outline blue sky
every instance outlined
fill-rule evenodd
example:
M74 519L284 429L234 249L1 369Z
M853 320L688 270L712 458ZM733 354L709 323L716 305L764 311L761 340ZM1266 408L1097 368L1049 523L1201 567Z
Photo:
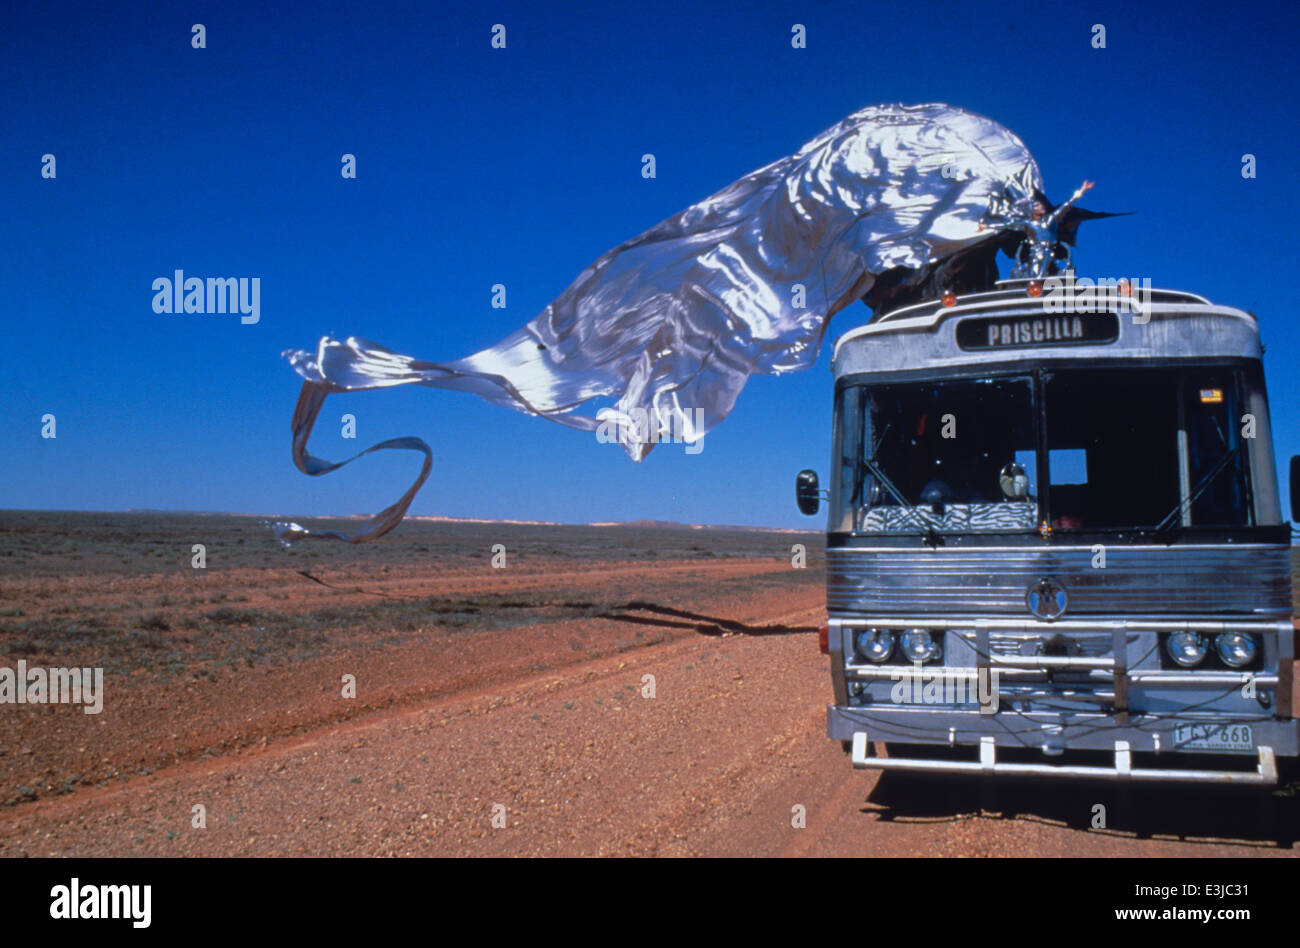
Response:
M945 101L988 115L1019 133L1038 160L1053 199L1060 201L1085 177L1098 181L1087 206L1138 214L1084 225L1077 259L1082 273L1138 276L1255 311L1261 319L1280 472L1300 447L1300 320L1296 319L1297 131L1296 9L1287 5L1209 4L1134 10L1129 3L862 4L832 3L273 4L0 5L0 300L5 316L0 507L80 509L198 509L305 515L374 511L396 499L419 468L416 454L382 451L321 479L300 475L289 462L289 419L300 383L279 352L312 347L322 334L359 335L424 359L454 359L492 344L529 320L600 253L799 145L854 110L873 103ZM663 444L639 465L589 435L455 393L414 387L331 397L311 443L315 454L337 460L383 438L417 434L434 446L435 468L412 513L569 521L651 519L820 528L794 511L793 474L806 465L827 471L830 418L829 342L869 315L856 306L834 319L819 365L800 375L752 378L733 412L694 455ZM178 268L193 276L260 277L262 318L155 315L151 282ZM355 413L358 439L343 440L338 417ZM43 413L57 415L57 439L39 437ZM490 48L492 24L507 26L507 49ZM342 154L357 156L357 179L339 176ZM191 24L205 24L207 49L191 48ZM642 179L640 157L656 154L657 179ZM1242 154L1256 155L1258 178L1241 178ZM494 283L507 285L507 309L490 307ZM806 25L807 49L790 47L793 23ZM41 178L41 155L56 155L57 178ZM1107 49L1090 46L1094 23L1107 26Z

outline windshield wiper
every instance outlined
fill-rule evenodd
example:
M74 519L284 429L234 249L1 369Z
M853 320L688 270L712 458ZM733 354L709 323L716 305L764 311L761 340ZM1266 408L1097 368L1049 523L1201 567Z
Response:
M1191 491L1186 499L1180 501L1154 528L1155 535L1162 536L1172 532L1183 514L1202 496L1216 478L1235 458L1241 450L1242 441L1222 456L1210 470L1206 472Z
M919 516L920 512L918 508L908 500L892 483L875 462L873 448L873 458L862 457L862 464L891 496L902 506L906 508L910 517L920 521L920 525L924 528L926 542L933 546L938 546L943 540L930 522L926 522L924 518Z

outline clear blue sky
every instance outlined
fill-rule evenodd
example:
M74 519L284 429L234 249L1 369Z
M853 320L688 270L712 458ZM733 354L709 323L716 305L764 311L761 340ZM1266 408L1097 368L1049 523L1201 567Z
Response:
M82 509L199 509L304 515L377 511L405 490L421 460L414 453L382 452L320 479L302 476L289 463L289 419L300 383L279 352L313 345L322 334L359 335L424 359L453 359L492 344L533 317L596 256L872 103L945 101L988 115L1018 132L1039 161L1052 199L1060 201L1086 176L1099 182L1085 204L1138 215L1083 225L1077 261L1083 274L1142 277L1257 312L1264 334L1279 466L1300 449L1300 319L1297 315L1297 11L1292 4L1210 3L1134 9L1130 3L315 3L282 9L278 3L1 5L0 12L0 301L4 314L0 507ZM831 382L825 348L818 366L800 375L752 378L732 414L693 456L663 444L639 465L588 435L455 393L414 387L331 397L312 441L313 453L336 460L383 438L419 434L435 448L435 468L412 513L576 521L644 518L820 528L794 511L792 476L803 466L828 469ZM237 317L155 315L151 281L178 268L193 276L260 277L261 322L242 326ZM857 306L835 318L826 344L869 314ZM357 414L358 439L340 438L341 413ZM57 440L40 438L40 416L57 415ZM506 284L508 308L490 308L490 287ZM357 180L339 176L343 153L357 156ZM490 48L492 24L506 24L507 49ZM207 26L207 49L191 48L191 24ZM807 26L807 49L791 48L791 24ZM1257 155L1258 178L1241 178L1242 154ZM656 154L658 178L642 179L640 157ZM1090 46L1092 24L1107 26L1107 49ZM56 155L57 179L40 177L43 154Z

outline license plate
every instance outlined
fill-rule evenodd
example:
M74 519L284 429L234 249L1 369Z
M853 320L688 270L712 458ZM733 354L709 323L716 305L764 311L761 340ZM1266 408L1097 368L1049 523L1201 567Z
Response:
M1223 725L1211 724L1195 724L1176 727L1174 731L1174 743L1177 750L1251 751L1254 749L1252 731L1250 725L1238 724Z

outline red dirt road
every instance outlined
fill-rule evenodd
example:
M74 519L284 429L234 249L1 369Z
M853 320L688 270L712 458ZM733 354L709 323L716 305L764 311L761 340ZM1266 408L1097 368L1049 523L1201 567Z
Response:
M313 583L291 568L231 570L220 582L247 614L231 614L180 602L186 574L101 577L30 576L12 598L49 605L24 619L85 608L111 617L114 595L145 604L157 585L172 604L152 623L177 651L163 666L137 659L129 638L113 639L121 672L109 675L104 714L91 716L69 707L2 708L0 855L746 855L927 856L1290 855L1299 824L1297 797L1236 790L970 780L856 772L823 728L830 683L815 631L824 620L820 563L792 570L789 535L756 535L751 555L708 558L662 556L649 563L611 557L584 566L542 557L505 569L451 563L436 571L402 562L316 564ZM67 642L35 642L28 660L55 664ZM295 620L267 632L265 606ZM344 611L336 629L318 611L323 603ZM356 675L356 698L343 698L341 680ZM1097 803L1105 806L1107 828L1092 828ZM206 828L192 826L195 805L205 808ZM232 649L210 648L222 636L231 636Z

